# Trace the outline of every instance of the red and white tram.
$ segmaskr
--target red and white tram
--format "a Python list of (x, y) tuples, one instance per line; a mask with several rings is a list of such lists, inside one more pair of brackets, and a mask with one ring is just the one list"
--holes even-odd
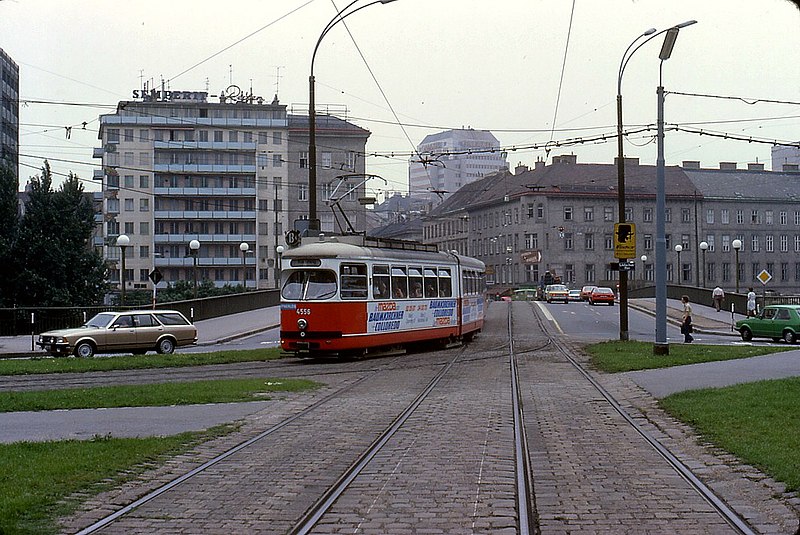
[(363, 236), (322, 236), (304, 239), (301, 245), (284, 252), (281, 263), (281, 345), (284, 350), (302, 356), (316, 356), (366, 353), (426, 341), (468, 341), (483, 328), (484, 314), (485, 267), (482, 261), (448, 252), (439, 252), (435, 246), (406, 241), (377, 239)]

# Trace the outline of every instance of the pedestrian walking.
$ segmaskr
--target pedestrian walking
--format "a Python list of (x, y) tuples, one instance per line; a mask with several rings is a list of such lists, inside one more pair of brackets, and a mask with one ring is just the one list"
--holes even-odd
[(687, 295), (683, 295), (680, 300), (683, 304), (683, 315), (681, 325), (681, 332), (684, 336), (684, 343), (690, 343), (693, 341), (692, 332), (692, 308)]
[(717, 312), (719, 312), (723, 305), (724, 296), (724, 292), (721, 287), (717, 286), (712, 290), (712, 298), (713, 304)]
[(756, 295), (752, 287), (748, 288), (747, 301), (747, 317), (756, 317)]

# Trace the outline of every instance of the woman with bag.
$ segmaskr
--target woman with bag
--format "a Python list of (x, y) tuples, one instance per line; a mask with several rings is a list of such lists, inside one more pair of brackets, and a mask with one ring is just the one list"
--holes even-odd
[(692, 308), (689, 302), (689, 298), (686, 294), (681, 297), (681, 301), (683, 304), (683, 315), (681, 325), (681, 332), (684, 336), (684, 343), (690, 343), (694, 340), (691, 335), (692, 329)]

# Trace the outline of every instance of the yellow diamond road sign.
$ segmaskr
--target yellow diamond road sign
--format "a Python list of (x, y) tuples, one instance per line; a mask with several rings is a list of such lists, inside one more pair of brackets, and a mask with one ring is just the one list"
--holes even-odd
[(772, 278), (771, 274), (767, 271), (766, 270), (762, 270), (757, 276), (758, 280), (764, 285), (766, 285)]
[(618, 259), (630, 259), (636, 257), (636, 244), (635, 223), (616, 223), (614, 226), (614, 257)]

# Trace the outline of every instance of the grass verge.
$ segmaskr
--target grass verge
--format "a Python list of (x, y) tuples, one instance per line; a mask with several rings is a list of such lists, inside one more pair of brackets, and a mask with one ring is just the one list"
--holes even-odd
[(235, 426), (220, 426), (201, 433), (187, 433), (170, 437), (134, 439), (98, 438), (88, 441), (67, 441), (36, 443), (18, 443), (0, 446), (0, 533), (29, 534), (53, 534), (58, 532), (57, 519), (70, 514), (78, 508), (78, 501), (68, 499), (75, 494), (95, 495), (134, 477), (169, 457), (187, 451), (199, 443), (235, 430)]
[(208, 353), (177, 353), (169, 355), (152, 354), (108, 357), (104, 356), (87, 359), (81, 359), (73, 357), (53, 357), (45, 356), (28, 359), (8, 359), (0, 360), (0, 375), (82, 372), (194, 366), (272, 360), (280, 358), (282, 350), (273, 348), (271, 349), (239, 350), (226, 350)]
[(319, 387), (319, 383), (303, 379), (282, 379), (253, 378), (132, 385), (67, 389), (43, 391), (0, 392), (0, 412), (52, 410), (63, 409), (162, 406), (249, 401), (269, 399), (269, 394), (276, 392), (294, 392)]
[(669, 355), (653, 355), (653, 344), (648, 342), (630, 341), (611, 341), (588, 345), (585, 349), (591, 356), (592, 365), (602, 371), (613, 373), (648, 369), (663, 368), (682, 365), (736, 359), (752, 357), (795, 349), (798, 347), (752, 346), (723, 346), (692, 344), (670, 344)]
[(693, 426), (702, 437), (784, 483), (789, 491), (800, 491), (800, 378), (794, 378), (764, 381), (721, 388), (689, 391), (671, 395), (660, 401), (662, 407), (675, 417)]

